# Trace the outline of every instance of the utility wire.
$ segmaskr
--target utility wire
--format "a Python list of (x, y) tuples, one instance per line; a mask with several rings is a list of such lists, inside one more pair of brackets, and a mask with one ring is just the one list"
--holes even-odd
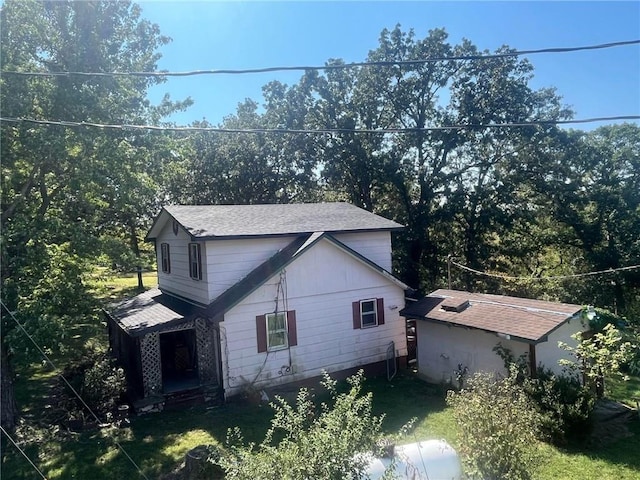
[(31, 465), (40, 476), (45, 480), (48, 480), (45, 476), (33, 462), (27, 455), (23, 450), (13, 439), (5, 429), (1, 426), (0, 425), (0, 429), (11, 442), (18, 450)]
[[(54, 363), (33, 338), (26, 330), (22, 324), (18, 321), (13, 313), (7, 307), (0, 299), (0, 305), (10, 316), (19, 328), (30, 340), (42, 356), (51, 366), (55, 371), (60, 371)], [(98, 424), (101, 423), (100, 419), (79, 394), (61, 372), (59, 376), (78, 399), (94, 418)], [(149, 479), (116, 438), (110, 437), (120, 450), (127, 458), (145, 480), (149, 480)]]
[(450, 259), (451, 264), (456, 266), (461, 269), (480, 275), (507, 280), (517, 280), (538, 281), (557, 280), (575, 278), (613, 273), (621, 271), (628, 271), (638, 269), (640, 269), (640, 265), (636, 265), (611, 269), (576, 274), (555, 276), (537, 277), (511, 276), (503, 274), (494, 274), (473, 269), (465, 265), (460, 264)]
[(198, 70), (179, 72), (160, 71), (138, 72), (24, 72), (17, 71), (2, 70), (2, 74), (21, 76), (77, 76), (110, 77), (178, 77), (201, 75), (230, 74), (243, 74), (264, 73), (282, 71), (321, 71), (345, 69), (361, 67), (411, 66), (444, 61), (485, 60), (535, 54), (552, 53), (566, 53), (580, 51), (603, 49), (640, 44), (640, 40), (624, 41), (574, 47), (549, 48), (526, 50), (516, 50), (508, 52), (482, 55), (478, 54), (472, 55), (436, 56), (413, 60), (357, 62), (342, 64), (333, 64), (321, 66), (283, 66), (242, 69), (220, 69)]
[(28, 123), (43, 126), (60, 126), (74, 128), (80, 128), (84, 127), (105, 129), (186, 132), (246, 133), (305, 134), (326, 134), (339, 133), (352, 134), (356, 133), (371, 134), (379, 134), (390, 133), (407, 134), (434, 131), (463, 130), (468, 129), (490, 128), (494, 129), (539, 126), (547, 126), (590, 123), (597, 122), (619, 120), (640, 120), (640, 115), (627, 115), (623, 116), (597, 117), (584, 119), (562, 120), (538, 120), (522, 122), (477, 124), (459, 124), (418, 128), (396, 128), (362, 129), (329, 128), (309, 129), (263, 128), (250, 128), (246, 129), (238, 128), (175, 126), (165, 126), (130, 124), (106, 124), (91, 122), (57, 121), (51, 120), (41, 120), (29, 118), (0, 117), (0, 122), (11, 123)]

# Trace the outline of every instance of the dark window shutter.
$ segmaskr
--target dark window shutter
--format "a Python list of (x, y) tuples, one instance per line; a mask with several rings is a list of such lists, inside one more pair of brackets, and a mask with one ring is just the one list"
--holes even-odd
[(361, 319), (360, 302), (356, 301), (352, 303), (353, 323), (353, 328), (356, 329), (360, 329), (362, 324), (361, 323)]
[(267, 352), (267, 343), (266, 320), (265, 315), (256, 316), (256, 325), (257, 339), (258, 353)]
[(296, 318), (296, 314), (295, 309), (291, 311), (287, 311), (287, 322), (288, 332), (289, 346), (297, 346), (297, 331)]
[(384, 302), (383, 298), (378, 298), (376, 302), (377, 304), (377, 309), (378, 325), (382, 325), (385, 323), (384, 314)]
[(167, 272), (165, 273), (171, 273), (171, 268), (170, 251), (170, 247), (168, 243), (166, 247), (167, 263)]

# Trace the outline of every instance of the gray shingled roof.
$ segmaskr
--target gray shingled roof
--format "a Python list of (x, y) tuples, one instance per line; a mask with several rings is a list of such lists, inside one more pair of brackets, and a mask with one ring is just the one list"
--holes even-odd
[[(410, 304), (399, 313), (405, 317), (429, 321), (507, 335), (515, 339), (531, 343), (538, 343), (546, 340), (548, 335), (582, 310), (580, 305), (569, 304), (528, 299), (518, 297), (471, 293), (462, 291), (441, 289), (433, 292), (417, 302)], [(447, 311), (441, 308), (441, 304), (447, 299), (451, 299), (452, 305), (469, 300), (469, 306), (461, 311)]]
[(204, 312), (204, 309), (162, 293), (158, 288), (153, 288), (119, 304), (110, 312), (110, 316), (126, 331), (133, 336), (137, 336), (175, 324), (179, 324), (196, 314)]
[(308, 203), (304, 204), (229, 205), (212, 205), (192, 206), (182, 205), (166, 206), (147, 235), (148, 239), (156, 238), (164, 223), (170, 219), (162, 213), (167, 213), (181, 225), (192, 237), (201, 239), (260, 236), (270, 236), (319, 232), (347, 232), (385, 230), (393, 230), (404, 228), (400, 224), (347, 203)]

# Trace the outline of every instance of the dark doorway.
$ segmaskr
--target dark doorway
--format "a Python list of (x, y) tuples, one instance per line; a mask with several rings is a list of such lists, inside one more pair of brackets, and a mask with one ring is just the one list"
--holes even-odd
[(196, 336), (195, 329), (186, 329), (184, 330), (169, 332), (160, 334), (160, 341), (162, 372), (163, 392), (168, 393), (196, 388), (199, 386), (199, 379), (197, 365)]

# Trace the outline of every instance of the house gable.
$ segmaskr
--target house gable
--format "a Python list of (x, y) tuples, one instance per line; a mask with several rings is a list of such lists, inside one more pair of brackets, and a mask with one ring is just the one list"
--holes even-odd
[[(393, 341), (398, 354), (402, 356), (406, 355), (406, 337), (404, 319), (398, 315), (404, 303), (404, 285), (327, 234), (316, 234), (293, 257), (291, 261), (225, 313), (224, 321), (220, 323), (223, 355), (223, 370), (227, 376), (225, 387), (230, 395), (245, 387), (247, 382), (255, 386), (277, 383), (283, 383), (319, 375), (324, 370), (337, 371), (382, 361), (386, 358), (386, 347)], [(276, 311), (295, 312), (296, 330), (296, 346), (273, 352), (260, 352), (256, 318)], [(352, 304), (362, 300), (374, 300), (384, 309), (378, 325), (367, 328), (354, 328)]]

